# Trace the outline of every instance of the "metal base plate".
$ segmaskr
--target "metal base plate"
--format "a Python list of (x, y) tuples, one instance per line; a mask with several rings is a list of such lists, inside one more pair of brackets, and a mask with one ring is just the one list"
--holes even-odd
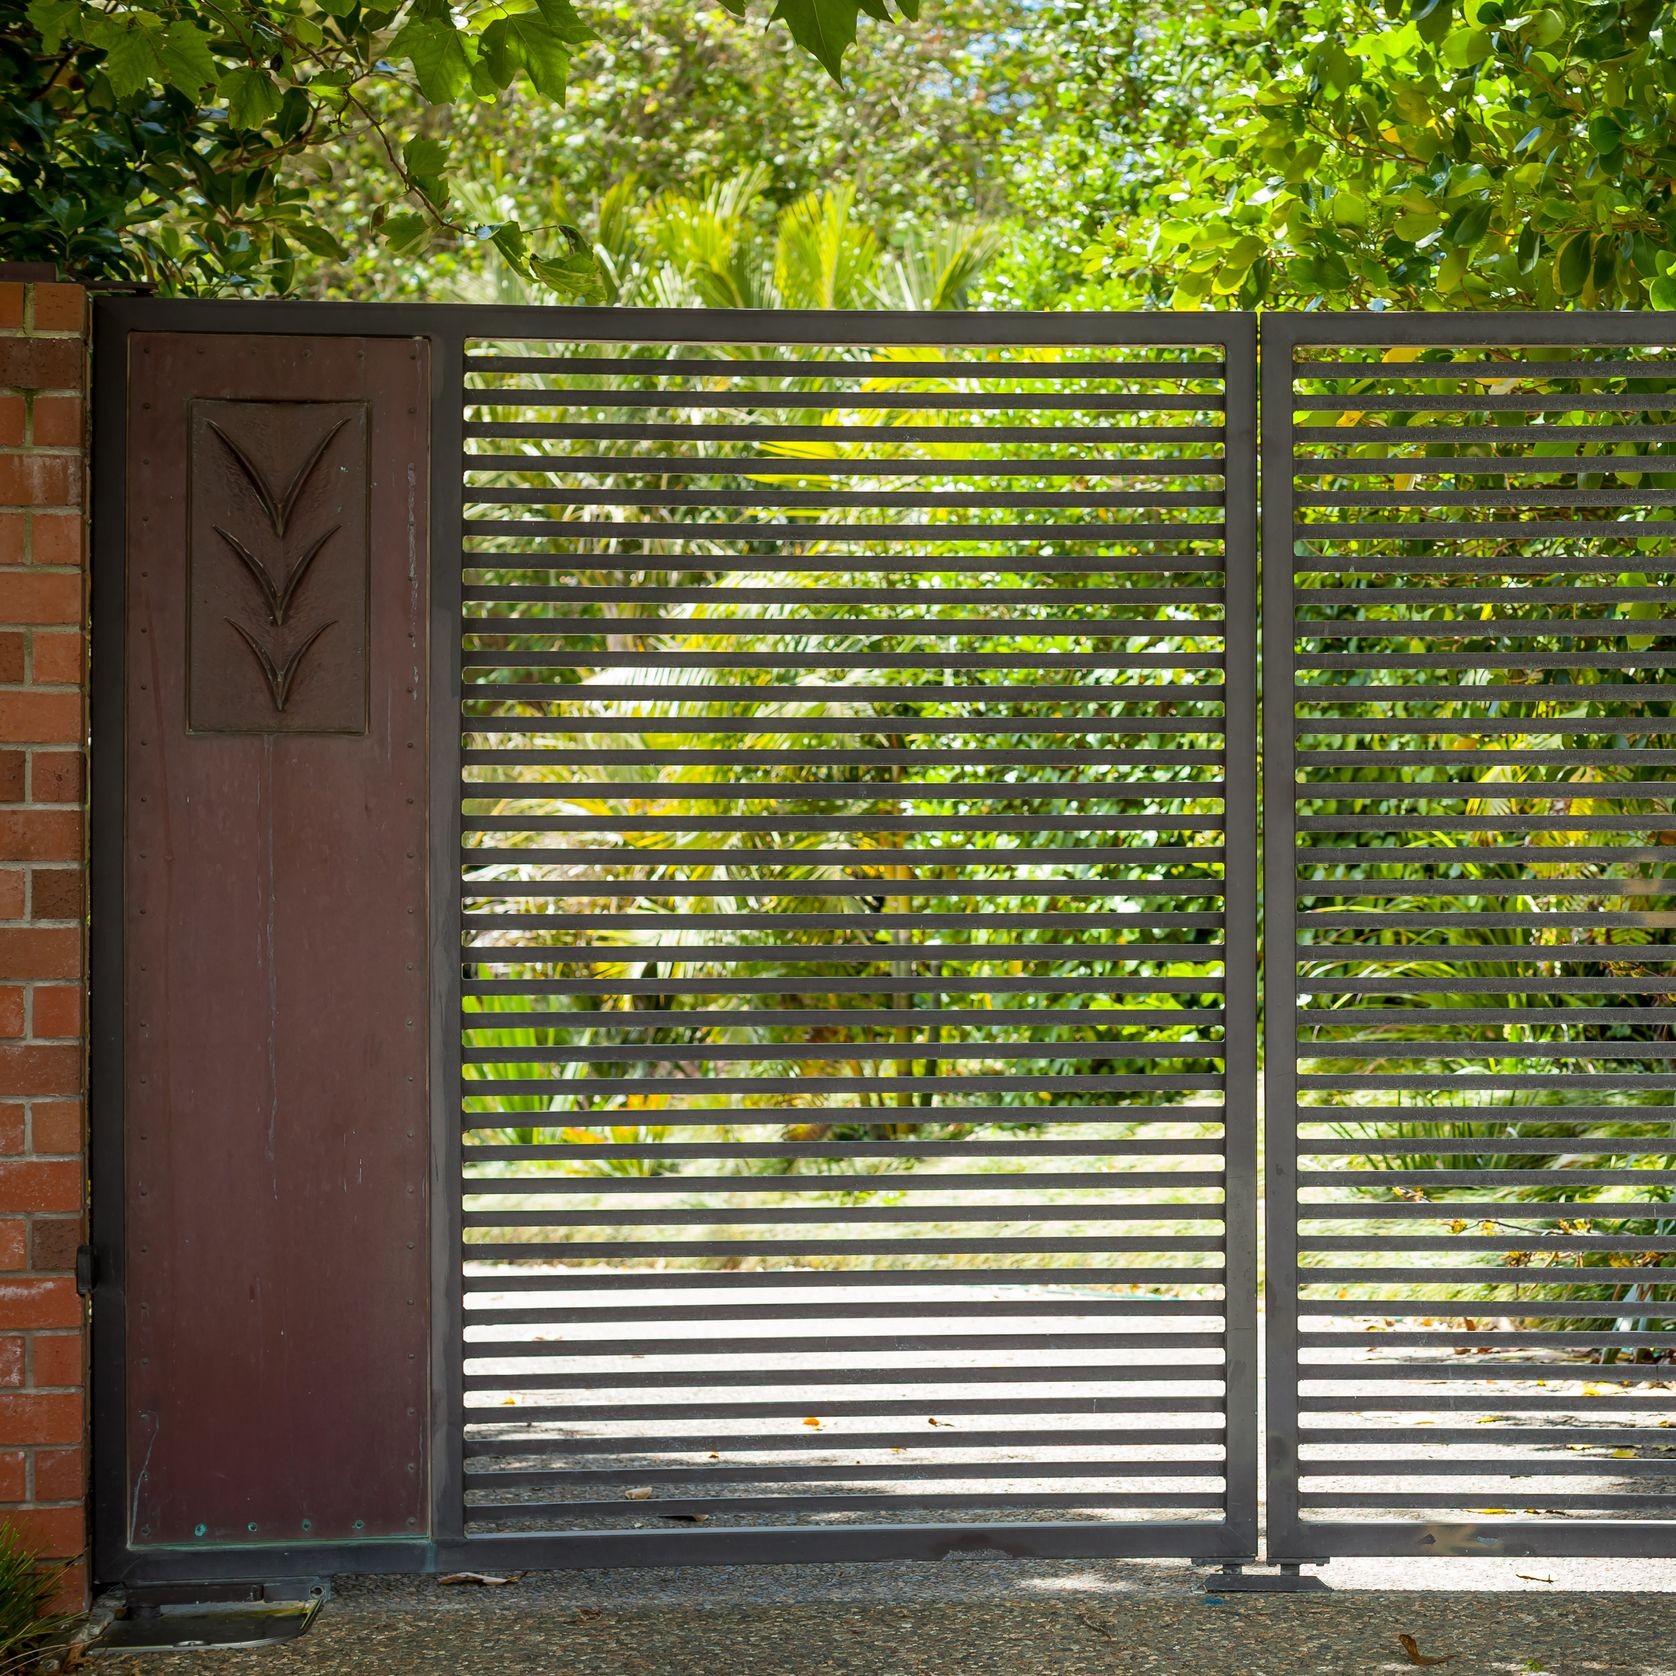
[(1204, 1580), (1205, 1593), (1216, 1595), (1238, 1593), (1289, 1593), (1330, 1592), (1330, 1586), (1319, 1577), (1305, 1575), (1297, 1571), (1248, 1571), (1237, 1569), (1210, 1574)]
[(330, 1591), (324, 1581), (231, 1587), (208, 1586), (132, 1592), (107, 1627), (83, 1649), (84, 1656), (259, 1646), (295, 1639), (309, 1627)]

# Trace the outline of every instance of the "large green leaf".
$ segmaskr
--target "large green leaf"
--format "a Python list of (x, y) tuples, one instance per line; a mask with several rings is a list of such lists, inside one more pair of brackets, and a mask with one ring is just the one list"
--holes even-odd
[(216, 83), (217, 67), (211, 52), (209, 35), (189, 21), (179, 20), (169, 24), (162, 35), (161, 55), (166, 78), (169, 84), (182, 92), (195, 97)]
[(259, 129), (279, 112), (281, 101), (279, 89), (267, 71), (249, 66), (241, 66), (224, 76), (221, 83), (221, 94), (227, 105), (229, 124), (236, 129), (250, 131)]
[(777, 0), (772, 17), (787, 24), (794, 40), (817, 59), (837, 81), (843, 79), (842, 60), (844, 53), (855, 41), (860, 7), (857, 0)]
[(485, 27), (480, 38), (480, 49), (497, 85), (505, 86), (519, 69), (524, 70), (538, 93), (561, 103), (565, 95), (570, 53), (564, 38), (538, 12), (523, 12), (495, 19)]
[(405, 59), (412, 64), (420, 89), (427, 100), (439, 103), (453, 103), (465, 91), (471, 77), (471, 64), (463, 35), (448, 18), (427, 15), (412, 17), (389, 43), (389, 55), (397, 60)]
[(114, 94), (119, 98), (128, 98), (164, 76), (157, 35), (137, 25), (131, 25), (116, 34), (107, 50), (104, 67)]

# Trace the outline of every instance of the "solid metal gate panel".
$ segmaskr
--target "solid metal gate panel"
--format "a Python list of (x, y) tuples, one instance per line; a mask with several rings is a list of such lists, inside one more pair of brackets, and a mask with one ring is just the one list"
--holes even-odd
[(835, 315), (476, 310), (464, 364), (463, 873), (463, 1551), (500, 1563), (565, 1564), (925, 1556), (972, 1548), (1069, 1555), (1249, 1556), (1255, 1548), (1254, 324), (1248, 316)]
[(94, 1564), (101, 1583), (293, 1576), (355, 1564), (393, 1570), (424, 1563), (429, 1529), (428, 1123), (427, 797), (432, 761), (427, 692), (431, 362), (426, 342), (387, 314), (126, 298), (96, 301), (91, 1121), (92, 1125)]
[(1676, 473), (1659, 471), (1676, 438), (1676, 333), (1661, 315), (1264, 317), (1265, 748), (1267, 1023), (1269, 1553), (1280, 1560), (1346, 1554), (1676, 1554), (1676, 1457), (1670, 1450), (1676, 1163), (1671, 857), (1676, 646), (1670, 623)]

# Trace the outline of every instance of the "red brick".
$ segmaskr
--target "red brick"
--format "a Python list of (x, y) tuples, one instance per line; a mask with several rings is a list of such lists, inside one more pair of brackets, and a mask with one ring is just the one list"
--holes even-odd
[[(13, 1278), (0, 1280), (0, 1328), (17, 1329), (68, 1328), (80, 1327), (83, 1307), (70, 1278)], [(76, 1381), (44, 1380), (37, 1378), (35, 1384), (68, 1384)], [(20, 1167), (0, 1164), (0, 1170)]]
[[(24, 1034), (24, 992), (21, 987), (7, 986), (0, 988), (0, 1038), (20, 1039)], [(0, 1139), (0, 1151), (16, 1151), (22, 1149), (15, 1147), (6, 1147)]]
[[(0, 1451), (0, 1504), (15, 1504), (28, 1499), (26, 1457), (21, 1450)], [(72, 1453), (68, 1451), (56, 1451), (55, 1454)]]
[[(37, 1155), (58, 1156), (79, 1155), (85, 1139), (85, 1114), (82, 1101), (37, 1101), (33, 1103), (29, 1121), (30, 1150)], [(78, 1003), (82, 998), (77, 990)]]
[(24, 1104), (16, 1102), (6, 1102), (0, 1105), (0, 1155), (16, 1156), (26, 1151), (26, 1122)]
[(37, 921), (62, 920), (79, 920), (83, 918), (84, 882), (82, 870), (78, 867), (36, 868), (31, 871), (30, 915)]
[(0, 978), (76, 980), (82, 975), (82, 939), (78, 928), (0, 928)]
[(78, 691), (0, 690), (0, 742), (74, 744), (83, 737), (82, 697)]
[(12, 571), (0, 573), (0, 620), (13, 625), (46, 625), (79, 626), (83, 615), (83, 583), (80, 575), (60, 572)]
[(27, 876), (21, 868), (0, 867), (0, 921), (21, 919), (24, 915), (25, 884)]
[(90, 1577), (86, 1560), (77, 1559), (57, 1569), (53, 1596), (49, 1602), (49, 1610), (57, 1613), (78, 1616), (86, 1612), (90, 1603)]
[[(79, 1161), (0, 1160), (0, 1207), (8, 1211), (27, 1212), (80, 1210), (84, 1185), (83, 1169)], [(79, 1050), (51, 1048), (35, 1050), (0, 1049), (0, 1053), (34, 1052), (66, 1056), (75, 1060), (79, 1072)], [(40, 1325), (49, 1323), (19, 1323), (29, 1325)]]
[[(31, 1384), (38, 1389), (60, 1389), (81, 1388), (85, 1383), (85, 1355), (82, 1334), (78, 1331), (61, 1333), (36, 1333), (31, 1340)], [(37, 1490), (41, 1500), (59, 1499)], [(77, 1303), (78, 1322), (82, 1315), (79, 1297)]]
[(19, 511), (0, 511), (0, 567), (21, 566), (25, 561), (25, 538), (27, 514)]
[(85, 762), (80, 750), (34, 751), (31, 755), (29, 800), (36, 804), (80, 804), (83, 798), (85, 779)]
[(84, 331), (86, 308), (86, 292), (81, 286), (67, 283), (34, 284), (29, 328), (35, 332), (69, 332), (80, 333)]
[(68, 1501), (80, 1499), (87, 1492), (87, 1467), (85, 1450), (76, 1449), (37, 1450), (34, 1461), (36, 1499), (43, 1501)]
[(23, 395), (0, 395), (0, 447), (22, 447), (26, 440), (27, 407)]
[(26, 1255), (28, 1224), (22, 1217), (0, 1218), (0, 1272), (16, 1272), (26, 1267)]
[(79, 986), (36, 987), (33, 991), (31, 1006), (31, 1035), (39, 1041), (79, 1038), (82, 1019), (82, 992)]
[(19, 1508), (8, 1511), (8, 1519), (28, 1547), (41, 1556), (48, 1558), (74, 1557), (82, 1554), (86, 1545), (86, 1520), (85, 1507), (78, 1505), (55, 1508)]
[(22, 631), (0, 632), (0, 684), (21, 684), (24, 680), (26, 640)]
[[(82, 814), (77, 809), (25, 808), (0, 810), (0, 861), (75, 861), (82, 855)], [(5, 701), (0, 697), (0, 711)]]
[(0, 803), (14, 803), (24, 801), (27, 756), (23, 751), (0, 749)]
[(83, 1402), (80, 1392), (16, 1392), (0, 1396), (0, 1444), (80, 1444), (83, 1440)]
[[(20, 1045), (0, 1043), (0, 1095), (21, 1096), (61, 1096), (80, 1094), (83, 1068), (77, 1047), (62, 1045)], [(0, 1194), (0, 1208), (71, 1208), (63, 1205), (52, 1207), (14, 1206)], [(5, 1166), (0, 1166), (2, 1180)]]
[(62, 447), (79, 448), (84, 440), (82, 399), (78, 396), (42, 395), (35, 398), (31, 413), (30, 441), (36, 447)]
[(0, 504), (27, 507), (62, 507), (80, 505), (82, 472), (80, 458), (73, 455), (18, 454), (0, 456)]
[[(15, 1389), (23, 1384), (25, 1360), (25, 1339), (19, 1335), (0, 1336), (0, 1387)], [(12, 1440), (27, 1442), (32, 1440), (24, 1438)]]
[(36, 631), (31, 638), (31, 681), (36, 685), (80, 685), (83, 673), (83, 639), (80, 631)]
[(0, 338), (0, 388), (29, 391), (49, 390), (79, 391), (84, 384), (86, 355), (84, 346), (76, 339)]
[(37, 1217), (30, 1224), (30, 1268), (41, 1273), (74, 1273), (77, 1248), (84, 1242), (86, 1231), (81, 1217)]
[(24, 317), (25, 286), (19, 281), (0, 281), (0, 331), (21, 331)]
[(85, 552), (85, 532), (82, 514), (76, 513), (35, 511), (31, 516), (30, 562), (35, 566), (76, 568), (82, 565)]

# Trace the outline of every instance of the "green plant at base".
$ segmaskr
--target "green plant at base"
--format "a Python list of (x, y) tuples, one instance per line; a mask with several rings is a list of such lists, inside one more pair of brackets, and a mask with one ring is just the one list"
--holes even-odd
[(56, 1611), (52, 1604), (63, 1567), (42, 1564), (10, 1524), (0, 1524), (0, 1676), (27, 1670), (54, 1639), (62, 1637), (74, 1621), (73, 1616)]

